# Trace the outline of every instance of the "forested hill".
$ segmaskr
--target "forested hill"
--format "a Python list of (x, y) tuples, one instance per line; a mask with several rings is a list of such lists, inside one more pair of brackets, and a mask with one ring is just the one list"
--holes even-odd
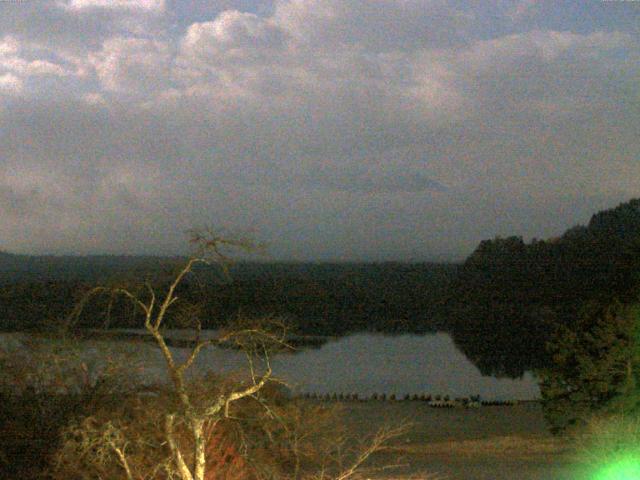
[[(435, 311), (456, 271), (457, 265), (426, 263), (238, 263), (231, 268), (231, 281), (224, 280), (212, 270), (199, 269), (193, 278), (184, 282), (180, 294), (181, 300), (198, 304), (200, 317), (205, 327), (216, 327), (239, 313), (252, 316), (273, 315), (285, 317), (300, 333), (336, 335), (359, 330), (372, 330), (390, 332), (420, 332), (436, 330)], [(150, 277), (160, 291), (184, 258), (91, 256), (87, 257), (33, 257), (0, 253), (0, 329), (13, 330), (41, 327), (54, 324), (67, 315), (80, 297), (91, 285), (121, 283), (136, 285)], [(109, 307), (107, 303), (98, 301), (88, 310), (82, 321), (88, 326), (141, 326), (141, 321), (122, 300)]]
[(640, 274), (640, 199), (636, 199), (593, 215), (588, 225), (571, 228), (558, 238), (525, 243), (520, 237), (499, 238), (483, 241), (463, 264), (449, 294), (447, 311), (455, 342), (483, 372), (518, 376), (526, 369), (543, 366), (548, 359), (543, 348), (557, 322), (568, 324), (574, 321), (580, 308), (590, 301), (606, 304), (616, 297), (624, 302), (632, 302), (638, 298)]

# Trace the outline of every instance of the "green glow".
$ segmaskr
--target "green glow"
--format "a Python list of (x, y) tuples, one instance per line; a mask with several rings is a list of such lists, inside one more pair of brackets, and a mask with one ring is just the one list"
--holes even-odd
[(640, 458), (636, 455), (630, 455), (619, 459), (616, 461), (605, 466), (602, 470), (598, 471), (593, 480), (636, 480), (640, 479)]

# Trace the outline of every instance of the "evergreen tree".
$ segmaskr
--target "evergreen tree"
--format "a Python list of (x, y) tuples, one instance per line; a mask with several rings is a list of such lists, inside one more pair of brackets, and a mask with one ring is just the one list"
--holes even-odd
[(569, 428), (580, 426), (595, 414), (616, 413), (635, 413), (640, 411), (640, 342), (640, 307), (636, 305), (630, 306), (617, 301), (606, 304), (589, 303), (573, 325), (560, 325), (547, 349), (552, 356), (552, 365), (538, 372), (544, 413), (553, 433), (560, 433)]

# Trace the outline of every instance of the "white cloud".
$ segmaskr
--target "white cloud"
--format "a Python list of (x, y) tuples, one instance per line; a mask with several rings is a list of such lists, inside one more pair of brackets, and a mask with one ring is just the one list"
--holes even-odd
[(631, 36), (617, 32), (597, 32), (589, 34), (578, 34), (570, 32), (533, 30), (535, 31), (510, 35), (488, 40), (478, 41), (460, 55), (461, 62), (467, 65), (482, 68), (492, 68), (496, 65), (506, 65), (526, 57), (538, 59), (549, 62), (557, 60), (563, 55), (570, 53), (575, 56), (587, 56), (600, 55), (608, 50), (628, 46), (633, 42)]
[(94, 92), (90, 92), (83, 95), (82, 98), (85, 102), (91, 105), (107, 106), (107, 102), (102, 94)]
[(156, 93), (168, 80), (170, 56), (168, 46), (164, 43), (159, 41), (136, 38), (125, 38), (120, 37), (107, 40), (100, 51), (89, 56), (89, 61), (95, 68), (97, 74), (105, 90), (123, 93)]
[(10, 36), (5, 36), (0, 42), (0, 56), (6, 56), (13, 55), (17, 54), (19, 49), (19, 45), (18, 41), (14, 38)]
[(176, 79), (191, 94), (210, 96), (221, 99), (248, 96), (278, 95), (294, 85), (297, 75), (296, 69), (304, 68), (299, 58), (291, 54), (286, 33), (269, 19), (246, 13), (231, 10), (223, 12), (213, 21), (192, 24), (180, 42), (174, 73)]
[(38, 56), (50, 56), (46, 49), (37, 48), (19, 41), (13, 37), (5, 36), (0, 43), (0, 70), (1, 90), (5, 93), (16, 93), (25, 91), (26, 83), (33, 79), (37, 80), (46, 77), (65, 77), (74, 73), (68, 69), (68, 65), (57, 64), (46, 58), (38, 58)]
[(212, 64), (218, 62), (251, 63), (275, 61), (275, 56), (286, 48), (286, 35), (284, 31), (268, 19), (261, 18), (253, 14), (234, 11), (224, 11), (212, 22), (195, 23), (190, 26), (181, 42), (180, 49), (181, 56), (188, 62), (200, 64)]
[(0, 94), (4, 93), (7, 94), (13, 94), (22, 92), (23, 88), (23, 83), (21, 79), (15, 75), (11, 73), (7, 73), (3, 74), (0, 74)]
[(68, 75), (70, 73), (60, 65), (44, 60), (40, 60), (28, 61), (22, 58), (16, 57), (2, 58), (0, 55), (0, 68), (6, 69), (23, 76), (41, 76), (45, 75), (62, 76)]
[(100, 8), (105, 9), (114, 9), (137, 10), (162, 12), (165, 8), (165, 0), (68, 0), (60, 2), (60, 5), (71, 10), (79, 10)]
[(368, 50), (357, 44), (345, 45), (338, 49), (332, 48), (331, 30), (313, 33), (324, 36), (313, 43), (301, 37), (305, 32), (294, 31), (291, 18), (301, 8), (312, 26), (313, 15), (332, 17), (349, 9), (337, 2), (289, 2), (281, 5), (275, 16), (266, 18), (236, 11), (224, 11), (214, 21), (192, 24), (181, 41), (174, 74), (186, 93), (199, 96), (209, 96), (219, 101), (231, 98), (251, 98), (269, 102), (275, 99), (286, 102), (293, 108), (324, 101), (330, 105), (334, 99), (344, 98), (343, 106), (336, 102), (335, 108), (349, 110), (351, 102), (369, 104), (366, 108), (380, 115), (384, 112), (390, 117), (401, 112), (433, 119), (440, 114), (447, 115), (460, 107), (461, 99), (450, 79), (447, 65), (437, 56), (423, 49), (391, 52)]

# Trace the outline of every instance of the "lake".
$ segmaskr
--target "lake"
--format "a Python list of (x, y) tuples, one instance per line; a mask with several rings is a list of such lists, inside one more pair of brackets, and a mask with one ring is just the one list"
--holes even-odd
[[(330, 338), (321, 347), (301, 349), (296, 352), (276, 355), (271, 360), (274, 375), (282, 379), (297, 393), (338, 394), (356, 393), (363, 397), (378, 394), (395, 395), (401, 398), (406, 394), (450, 395), (452, 398), (479, 394), (486, 400), (524, 400), (539, 399), (539, 389), (532, 375), (527, 373), (520, 379), (501, 379), (483, 375), (456, 347), (448, 333), (417, 335), (388, 335), (369, 333), (358, 333), (343, 337)], [(145, 383), (164, 379), (163, 365), (159, 350), (151, 343), (136, 343), (124, 341), (87, 340), (80, 343), (82, 357), (96, 376), (108, 351), (112, 355), (126, 355), (128, 362), (146, 365), (142, 377)], [(246, 358), (242, 352), (227, 349), (211, 348), (202, 352), (193, 368), (194, 371), (203, 372), (209, 370), (246, 375), (248, 371)], [(28, 338), (23, 334), (0, 334), (1, 346), (17, 348)], [(172, 348), (178, 358), (184, 358), (188, 350), (181, 348)]]

